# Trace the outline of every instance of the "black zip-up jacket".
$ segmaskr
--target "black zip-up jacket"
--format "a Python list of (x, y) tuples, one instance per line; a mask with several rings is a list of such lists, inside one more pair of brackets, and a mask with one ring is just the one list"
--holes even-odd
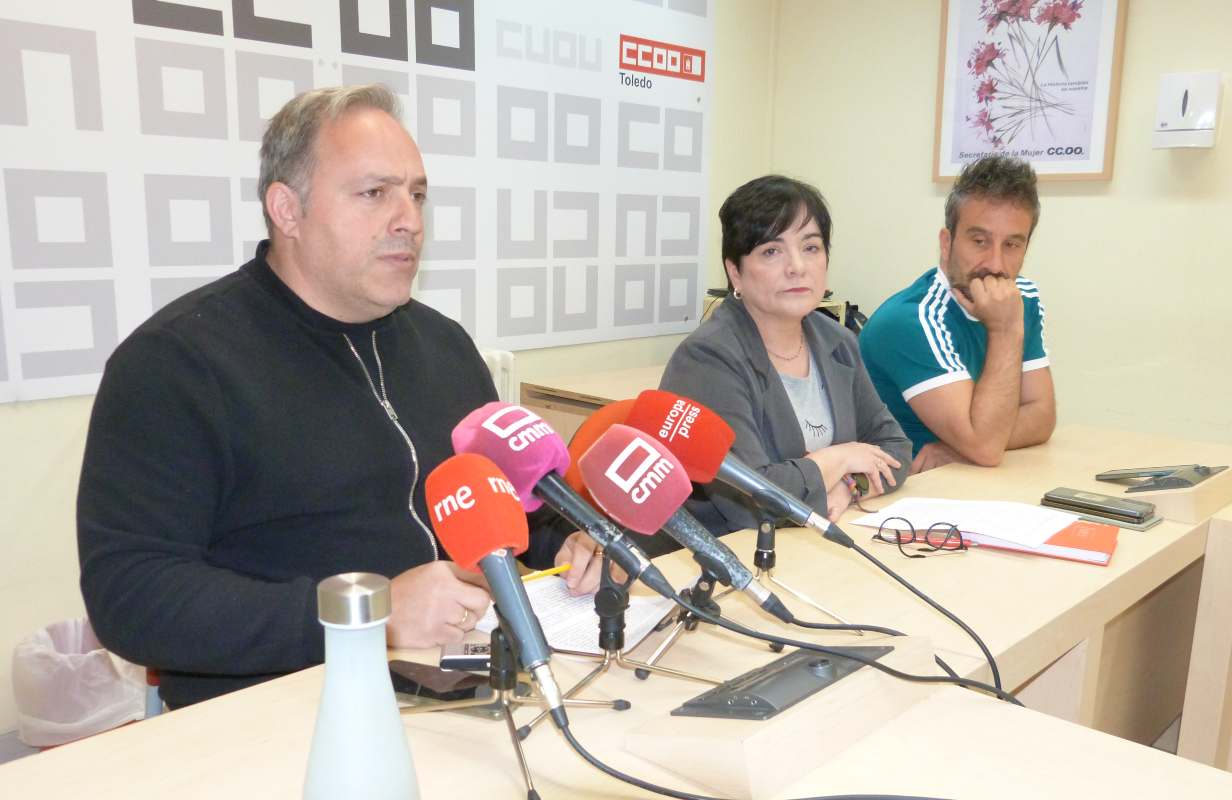
[[(264, 242), (253, 259), (237, 271), (172, 302), (128, 336), (108, 361), (93, 408), (78, 496), (78, 535), (82, 591), (92, 625), (105, 647), (136, 663), (160, 669), (162, 698), (175, 708), (323, 661), (323, 633), (316, 616), (315, 584), (326, 576), (349, 571), (376, 572), (390, 577), (434, 559), (434, 545), (423, 490), (425, 476), (452, 453), (450, 431), (463, 416), (496, 396), (491, 377), (462, 326), (414, 300), (367, 325), (340, 323), (309, 308), (269, 269)], [(380, 391), (379, 371), (373, 355), (374, 336), (389, 400), (414, 445), (415, 456), (378, 401), (347, 340), (351, 340)], [(534, 566), (552, 560), (564, 530), (539, 530), (526, 560)]]

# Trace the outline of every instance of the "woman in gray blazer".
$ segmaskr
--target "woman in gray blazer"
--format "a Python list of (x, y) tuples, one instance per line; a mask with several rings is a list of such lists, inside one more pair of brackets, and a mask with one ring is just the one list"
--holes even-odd
[[(675, 350), (659, 387), (696, 400), (721, 415), (736, 433), (732, 453), (776, 484), (835, 521), (859, 492), (875, 495), (891, 491), (908, 475), (911, 445), (873, 387), (859, 353), (856, 336), (822, 313), (813, 313), (825, 293), (832, 222), (827, 207), (814, 186), (772, 174), (752, 181), (735, 190), (721, 206), (722, 252), (730, 292), (711, 316)], [(715, 482), (695, 493), (688, 509), (716, 534), (758, 526), (760, 514), (742, 495)]]

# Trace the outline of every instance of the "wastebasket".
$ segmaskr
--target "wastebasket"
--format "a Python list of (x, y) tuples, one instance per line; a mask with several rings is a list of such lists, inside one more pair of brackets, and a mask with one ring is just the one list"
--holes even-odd
[(18, 716), (18, 738), (29, 747), (58, 746), (145, 717), (145, 670), (129, 663), (103, 649), (86, 618), (54, 623), (20, 640), (14, 649), (12, 661), (12, 680)]

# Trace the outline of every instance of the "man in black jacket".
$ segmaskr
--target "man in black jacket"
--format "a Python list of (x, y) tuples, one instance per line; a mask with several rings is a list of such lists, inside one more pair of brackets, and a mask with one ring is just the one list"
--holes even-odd
[[(320, 89), (295, 97), (272, 119), (262, 142), (259, 190), (270, 238), (241, 269), (171, 303), (138, 328), (109, 358), (93, 409), (78, 498), (78, 533), (82, 591), (92, 623), (103, 644), (128, 660), (160, 669), (163, 699), (175, 708), (323, 661), (323, 635), (316, 617), (315, 584), (328, 575), (351, 571), (377, 572), (392, 577), (393, 613), (387, 628), (391, 647), (427, 647), (462, 638), (490, 603), (487, 591), (443, 558), (429, 524), (423, 489), (425, 475), (451, 454), (450, 431), (467, 412), (497, 397), (490, 377), (469, 336), (459, 325), (409, 297), (421, 250), (427, 182), (419, 150), (400, 122), (396, 97), (382, 86)], [(587, 537), (544, 530), (533, 538), (530, 562), (548, 563), (559, 550), (583, 564), (595, 546)]]

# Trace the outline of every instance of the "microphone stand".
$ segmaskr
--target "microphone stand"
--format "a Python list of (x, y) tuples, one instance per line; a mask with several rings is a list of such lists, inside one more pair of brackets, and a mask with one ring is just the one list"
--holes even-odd
[[(701, 573), (694, 586), (681, 590), (680, 596), (694, 607), (712, 616), (721, 616), (721, 610), (716, 601), (714, 590), (718, 584), (716, 577), (703, 565)], [(677, 614), (675, 622), (668, 635), (643, 666), (659, 669), (656, 665), (658, 661), (684, 632), (695, 630), (702, 619), (688, 609), (681, 608)], [(637, 677), (644, 680), (649, 677), (648, 673), (637, 672)]]
[[(539, 702), (542, 698), (537, 696), (526, 697), (517, 694), (519, 667), (511, 637), (502, 630), (502, 625), (498, 625), (490, 634), (489, 684), (494, 695), (427, 705), (406, 707), (399, 710), (404, 714), (427, 713), (471, 708), (496, 706), (503, 715), (527, 790), (527, 800), (540, 800), (521, 744), (522, 738), (513, 720), (513, 707)], [(631, 706), (626, 700), (609, 701), (569, 699), (564, 701), (566, 706), (602, 707), (623, 710)]]
[[(611, 574), (612, 561), (605, 552), (599, 588), (594, 596), (595, 610), (599, 618), (599, 645), (603, 652), (599, 655), (577, 651), (561, 650), (554, 651), (599, 662), (594, 669), (563, 694), (564, 698), (572, 698), (608, 671), (611, 666), (632, 670), (639, 679), (646, 680), (651, 673), (715, 685), (722, 682), (691, 673), (659, 666), (652, 662), (642, 662), (625, 657), (623, 651), (625, 622), (624, 613), (629, 603), (628, 588), (634, 579), (630, 578), (623, 583), (616, 581)], [(548, 714), (543, 711), (517, 732), (523, 740)]]
[[(764, 578), (806, 604), (844, 625), (852, 625), (849, 621), (819, 603), (799, 590), (773, 576), (776, 563), (775, 541), (776, 531), (775, 521), (769, 517), (764, 517), (759, 523), (753, 561), (755, 569), (755, 579), (760, 580)], [(731, 591), (730, 587), (718, 596), (721, 597)], [(783, 650), (781, 645), (776, 648), (772, 645), (776, 652)], [(863, 631), (854, 631), (863, 637)]]

